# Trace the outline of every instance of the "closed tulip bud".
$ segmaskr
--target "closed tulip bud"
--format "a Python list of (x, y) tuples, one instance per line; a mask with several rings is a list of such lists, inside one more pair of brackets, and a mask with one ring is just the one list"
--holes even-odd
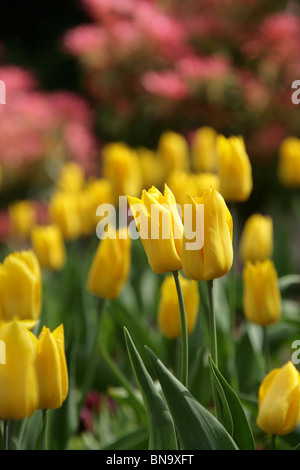
[(66, 162), (62, 167), (59, 173), (58, 178), (56, 184), (58, 190), (77, 193), (83, 189), (85, 181), (85, 176), (82, 167), (75, 162)]
[(300, 188), (300, 139), (293, 137), (289, 137), (284, 140), (281, 145), (279, 149), (278, 173), (279, 179), (282, 184), (287, 187), (294, 188)]
[(129, 204), (140, 234), (141, 239), (150, 265), (152, 269), (155, 273), (163, 273), (176, 271), (182, 268), (181, 257), (181, 248), (183, 228), (182, 222), (178, 210), (175, 198), (169, 187), (165, 184), (164, 195), (154, 186), (147, 191), (143, 190), (141, 199), (128, 197)]
[(2, 265), (0, 265), (0, 318), (6, 322), (16, 319), (24, 322), (30, 326), (34, 326), (40, 316), (41, 310), (41, 275), (40, 266), (36, 256), (32, 251), (23, 251), (10, 254), (6, 257)]
[[(210, 187), (204, 193), (202, 197), (194, 197), (188, 196), (185, 206), (184, 217), (184, 224), (185, 228), (183, 237), (182, 248), (182, 264), (183, 270), (187, 277), (198, 281), (211, 280), (224, 276), (231, 268), (233, 260), (233, 253), (232, 238), (233, 224), (232, 217), (223, 198), (214, 188)], [(190, 221), (187, 221), (186, 214), (186, 206), (191, 207)], [(203, 217), (196, 218), (201, 204), (203, 208)], [(195, 225), (194, 236), (186, 230)]]
[(241, 260), (245, 263), (247, 260), (252, 261), (262, 261), (271, 257), (273, 250), (273, 222), (271, 217), (258, 214), (253, 214), (247, 219), (241, 236), (239, 248), (239, 255)]
[(197, 185), (195, 175), (189, 173), (181, 170), (173, 170), (168, 176), (167, 180), (167, 184), (170, 189), (174, 195), (177, 203), (183, 208), (186, 200), (187, 194), (192, 194), (190, 195), (197, 196)]
[(37, 408), (38, 402), (38, 386), (35, 366), (36, 352), (36, 337), (17, 321), (14, 321), (7, 324), (0, 329), (0, 340), (5, 346), (5, 363), (0, 365), (0, 418), (5, 419), (18, 420), (32, 415)]
[(161, 136), (159, 140), (158, 145), (157, 151), (163, 163), (164, 169), (167, 176), (170, 173), (175, 170), (189, 171), (189, 149), (188, 144), (185, 138), (181, 135), (175, 132), (169, 131), (165, 131)]
[[(181, 330), (181, 323), (180, 312), (175, 282), (173, 275), (170, 275), (165, 277), (161, 287), (161, 295), (158, 313), (158, 323), (161, 330), (167, 338), (172, 339), (180, 337), (182, 333)], [(188, 335), (190, 335), (194, 330), (197, 318), (200, 298), (199, 295), (198, 285), (196, 281), (187, 279), (180, 275), (179, 276), (185, 306), (187, 326)]]
[(67, 366), (64, 347), (64, 330), (62, 324), (51, 333), (50, 329), (44, 326), (41, 333), (38, 338), (37, 346), (36, 369), (38, 382), (39, 394), (38, 409), (55, 409), (61, 407), (67, 396), (69, 387), (69, 383)]
[(267, 374), (260, 386), (259, 391), (259, 400), (257, 422), (259, 428), (268, 433), (275, 435), (285, 435), (290, 433), (298, 426), (300, 419), (300, 374), (291, 361), (289, 361), (283, 367), (274, 369)]
[(196, 172), (206, 172), (210, 173), (216, 171), (218, 168), (219, 163), (216, 148), (216, 140), (217, 134), (214, 128), (204, 126), (196, 131), (193, 138), (191, 146), (192, 154), (192, 159), (193, 167)]
[(64, 241), (60, 228), (54, 224), (44, 226), (35, 226), (31, 233), (31, 241), (33, 250), (37, 256), (40, 264), (43, 268), (54, 271), (59, 270), (64, 266), (66, 259), (66, 253)]
[(51, 222), (59, 226), (62, 232), (63, 236), (65, 240), (70, 241), (77, 239), (81, 234), (81, 222), (79, 213), (77, 200), (72, 193), (59, 191), (54, 193), (49, 203), (49, 211)]
[(137, 152), (124, 143), (115, 142), (105, 145), (102, 150), (103, 176), (111, 182), (113, 186), (115, 199), (117, 204), (118, 197), (128, 195), (135, 196), (139, 195), (142, 188), (142, 175)]
[(138, 151), (139, 159), (141, 167), (143, 184), (143, 188), (149, 188), (153, 186), (159, 187), (162, 183), (164, 175), (160, 159), (158, 157), (157, 153), (149, 149), (145, 148), (139, 148)]
[(241, 202), (246, 201), (249, 197), (253, 187), (252, 173), (252, 169), (250, 161), (246, 151), (243, 139), (240, 137), (229, 137), (228, 139), (221, 135), (217, 136), (217, 148), (219, 156), (220, 166), (219, 175), (220, 173), (220, 192), (226, 201), (235, 202), (233, 201)]
[(245, 266), (243, 272), (244, 291), (243, 296), (244, 314), (248, 321), (263, 326), (274, 323), (280, 318), (281, 312), (281, 297), (278, 282), (278, 278), (274, 263), (270, 260), (264, 260), (266, 261), (252, 263), (248, 261)]
[(36, 221), (36, 210), (34, 204), (28, 200), (23, 200), (25, 201), (20, 201), (10, 204), (8, 208), (9, 219), (11, 224), (12, 233), (22, 238), (28, 238), (30, 234), (31, 228), (35, 225)]
[(130, 273), (131, 259), (131, 240), (128, 235), (126, 228), (115, 231), (112, 227), (109, 227), (105, 238), (101, 239), (89, 272), (87, 283), (87, 290), (91, 293), (101, 298), (115, 298), (119, 296), (128, 279)]
[(206, 190), (207, 189), (211, 187), (215, 188), (219, 193), (220, 187), (220, 180), (218, 175), (210, 172), (204, 172), (195, 175), (196, 194), (194, 195), (198, 196), (202, 196)]

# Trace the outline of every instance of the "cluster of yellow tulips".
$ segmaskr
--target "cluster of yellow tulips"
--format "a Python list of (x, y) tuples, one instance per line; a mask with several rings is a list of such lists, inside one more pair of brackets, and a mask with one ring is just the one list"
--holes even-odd
[[(209, 356), (212, 362), (211, 384), (215, 416), (223, 427), (224, 401), (220, 400), (220, 386), (229, 402), (235, 394), (223, 377), (219, 375), (218, 327), (214, 299), (216, 280), (226, 278), (232, 294), (236, 291), (235, 257), (242, 265), (243, 298), (242, 308), (245, 321), (260, 328), (267, 344), (267, 328), (279, 321), (282, 313), (282, 302), (278, 276), (273, 259), (274, 230), (272, 216), (254, 213), (247, 219), (238, 238), (234, 208), (235, 204), (248, 201), (254, 185), (250, 160), (242, 137), (224, 137), (208, 126), (196, 131), (191, 143), (175, 132), (164, 132), (155, 150), (144, 148), (134, 149), (121, 142), (110, 143), (102, 147), (99, 178), (87, 179), (79, 166), (72, 162), (66, 162), (56, 175), (53, 189), (46, 204), (46, 223), (39, 222), (34, 202), (27, 200), (11, 203), (8, 210), (13, 237), (11, 244), (23, 247), (7, 255), (0, 266), (0, 416), (4, 421), (25, 419), (36, 411), (60, 408), (67, 398), (69, 390), (68, 366), (65, 351), (64, 327), (62, 322), (52, 331), (41, 323), (42, 297), (42, 270), (55, 272), (63, 270), (74, 251), (69, 252), (69, 246), (78, 241), (93, 239), (99, 219), (97, 208), (103, 204), (110, 204), (118, 211), (118, 197), (127, 196), (129, 215), (133, 216), (149, 266), (159, 280), (159, 299), (155, 316), (159, 330), (168, 341), (181, 339), (181, 370), (180, 385), (169, 377), (175, 392), (189, 389), (190, 372), (189, 367), (190, 357), (189, 340), (196, 328), (201, 303), (208, 304)], [(92, 255), (83, 289), (97, 299), (112, 301), (121, 298), (129, 281), (135, 261), (132, 256), (133, 243), (127, 226), (108, 225), (105, 235), (95, 246), (91, 243)], [(288, 360), (274, 369), (266, 362), (264, 379), (258, 378), (260, 382), (256, 425), (263, 431), (272, 435), (290, 434), (300, 422), (300, 375), (293, 363)], [(283, 142), (280, 151), (278, 171), (280, 181), (287, 187), (299, 187), (299, 141), (293, 137)], [(126, 333), (127, 346), (137, 381), (152, 424), (155, 420), (151, 413), (151, 401), (155, 395), (128, 333)], [(84, 400), (93, 383), (94, 365), (91, 355), (87, 360), (89, 365), (81, 399)], [(238, 447), (235, 437), (224, 425), (225, 446)], [(167, 377), (167, 372), (160, 368), (149, 354), (158, 378)], [(189, 217), (192, 222), (192, 235), (187, 230), (187, 216), (180, 209), (190, 207)], [(194, 249), (190, 246), (200, 234), (201, 244)], [(235, 314), (234, 310), (232, 337), (227, 340), (234, 345)], [(96, 349), (100, 326), (94, 325)], [(156, 238), (151, 236), (152, 224), (157, 224)], [(157, 448), (167, 444), (162, 440), (151, 445)], [(205, 432), (214, 434), (214, 421)], [(207, 284), (206, 296), (201, 288), (203, 282)], [(179, 436), (180, 427), (172, 413)], [(196, 219), (200, 207), (203, 218)], [(127, 392), (131, 389), (123, 377)], [(167, 397), (171, 388), (163, 390)], [(147, 222), (146, 231), (142, 225), (143, 221)]]

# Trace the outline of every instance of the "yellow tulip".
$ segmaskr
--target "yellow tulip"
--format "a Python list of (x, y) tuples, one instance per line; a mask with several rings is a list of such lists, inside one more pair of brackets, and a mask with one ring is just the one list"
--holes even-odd
[[(182, 264), (183, 270), (187, 277), (198, 281), (211, 280), (224, 276), (231, 268), (233, 260), (232, 233), (233, 229), (233, 224), (232, 217), (222, 196), (212, 187), (209, 187), (204, 193), (202, 197), (196, 197), (188, 196), (185, 207), (190, 205), (191, 211), (190, 221), (186, 221), (186, 208), (184, 212), (185, 226), (182, 245)], [(194, 231), (195, 235), (193, 239), (185, 227), (189, 228), (197, 223), (197, 214), (201, 204), (204, 210), (203, 219), (199, 220)], [(196, 241), (197, 235), (199, 242), (202, 238), (203, 244), (196, 243), (200, 247), (192, 246)]]
[(217, 134), (214, 128), (206, 126), (200, 128), (195, 132), (191, 146), (192, 159), (193, 167), (194, 171), (199, 172), (206, 172), (210, 173), (216, 171), (218, 168), (218, 157), (216, 149), (216, 140)]
[(240, 238), (239, 253), (240, 258), (243, 262), (250, 261), (261, 261), (271, 257), (273, 250), (273, 222), (271, 217), (260, 214), (252, 214), (247, 220)]
[(259, 404), (257, 420), (257, 424), (259, 428), (268, 433), (276, 435), (285, 435), (291, 433), (299, 423), (300, 419), (300, 374), (291, 361), (289, 361), (283, 367), (274, 369), (267, 374), (260, 386), (259, 391)]
[(81, 234), (81, 222), (78, 207), (78, 203), (76, 198), (73, 194), (68, 192), (58, 191), (53, 194), (49, 203), (49, 212), (50, 218), (52, 223), (57, 224), (60, 228), (65, 239), (65, 240), (69, 241), (77, 239)]
[(168, 175), (167, 180), (167, 184), (170, 189), (174, 195), (177, 203), (183, 208), (186, 200), (187, 194), (190, 194), (197, 197), (197, 183), (194, 175), (185, 171), (177, 169), (173, 171)]
[(64, 347), (64, 331), (62, 323), (51, 333), (50, 329), (44, 326), (38, 338), (37, 347), (36, 368), (38, 383), (39, 394), (38, 409), (55, 409), (61, 407), (67, 396), (69, 387), (68, 373)]
[(170, 174), (173, 170), (179, 170), (188, 171), (190, 166), (189, 161), (189, 149), (188, 144), (184, 136), (172, 131), (165, 131), (161, 136), (158, 143), (157, 152), (161, 159), (166, 175)]
[(18, 201), (10, 204), (8, 208), (8, 212), (9, 218), (11, 225), (13, 234), (14, 234), (23, 238), (28, 238), (30, 234), (32, 228), (36, 222), (36, 210), (34, 204), (28, 200)]
[(279, 150), (278, 173), (279, 179), (284, 186), (294, 188), (300, 188), (300, 139), (295, 137), (289, 137), (284, 140), (280, 146)]
[(0, 329), (0, 340), (5, 346), (5, 364), (0, 364), (0, 418), (5, 419), (19, 420), (32, 415), (37, 408), (38, 402), (38, 386), (35, 366), (36, 352), (36, 339), (34, 335), (26, 329), (23, 325), (16, 321), (7, 324)]
[(142, 188), (142, 175), (137, 152), (133, 149), (124, 143), (118, 142), (107, 144), (102, 148), (102, 163), (103, 177), (107, 179), (112, 183), (114, 190), (114, 195), (116, 202), (119, 196), (127, 196), (125, 195), (137, 196), (140, 192)]
[(211, 172), (204, 172), (196, 174), (195, 174), (194, 178), (196, 187), (196, 196), (202, 196), (206, 190), (207, 189), (211, 187), (215, 188), (219, 193), (220, 189), (220, 180), (219, 175), (216, 174)]
[(69, 162), (65, 163), (60, 170), (57, 180), (56, 185), (58, 190), (77, 193), (83, 189), (85, 181), (85, 175), (83, 170), (81, 166), (75, 162)]
[(123, 228), (117, 231), (111, 227), (109, 227), (105, 238), (100, 241), (89, 272), (87, 283), (87, 290), (91, 293), (101, 298), (115, 298), (119, 296), (123, 288), (129, 277), (131, 264), (131, 240), (128, 235), (127, 228)]
[(270, 260), (266, 260), (253, 263), (249, 261), (245, 265), (243, 272), (244, 291), (243, 296), (244, 314), (248, 321), (262, 326), (274, 323), (280, 318), (281, 312), (281, 297), (278, 282), (278, 278), (274, 263)]
[(141, 239), (150, 265), (152, 269), (155, 273), (163, 273), (176, 271), (182, 268), (181, 257), (181, 248), (183, 228), (182, 222), (178, 210), (175, 198), (169, 187), (165, 184), (164, 195), (154, 186), (147, 191), (143, 189), (141, 199), (137, 198), (128, 197), (129, 204), (140, 234)]
[(252, 169), (250, 161), (246, 151), (244, 142), (241, 137), (232, 137), (226, 138), (220, 134), (217, 138), (217, 148), (219, 156), (220, 166), (219, 172), (220, 178), (220, 192), (226, 201), (231, 202), (235, 201), (240, 202), (246, 201), (249, 197), (253, 187), (252, 173)]
[(41, 309), (41, 275), (40, 266), (36, 256), (32, 251), (23, 251), (10, 254), (5, 258), (0, 268), (0, 317), (4, 322), (8, 322), (17, 319), (26, 323), (28, 327), (33, 326), (40, 317)]
[(31, 241), (33, 250), (37, 256), (40, 264), (43, 268), (54, 271), (59, 270), (64, 266), (66, 259), (66, 253), (64, 241), (61, 231), (58, 225), (53, 224), (45, 226), (35, 226), (31, 233)]
[[(164, 280), (161, 287), (161, 294), (158, 313), (158, 323), (161, 330), (166, 337), (170, 339), (173, 339), (181, 336), (181, 323), (180, 312), (175, 281), (173, 275), (167, 275)], [(197, 318), (200, 297), (197, 282), (179, 275), (180, 282), (185, 306), (188, 336), (194, 331)]]

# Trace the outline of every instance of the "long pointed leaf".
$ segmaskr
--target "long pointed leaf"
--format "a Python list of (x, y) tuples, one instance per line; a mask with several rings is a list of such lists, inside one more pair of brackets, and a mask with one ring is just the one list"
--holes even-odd
[(160, 394), (145, 366), (126, 328), (124, 328), (126, 342), (127, 348), (134, 373), (143, 398), (147, 414), (149, 427), (149, 448), (152, 450), (177, 450), (177, 442), (175, 428), (173, 421), (167, 406)]
[(183, 450), (238, 450), (237, 445), (222, 424), (205, 408), (200, 404), (181, 382), (178, 381), (150, 349), (146, 347), (151, 362), (154, 370), (161, 385), (163, 393), (173, 418), (181, 445)]
[(255, 445), (252, 433), (245, 413), (239, 398), (235, 392), (223, 376), (210, 357), (210, 364), (213, 374), (213, 378), (216, 382), (217, 388), (218, 391), (227, 416), (229, 411), (232, 420), (228, 420), (229, 424), (229, 427), (225, 426), (237, 444), (240, 450), (255, 450)]

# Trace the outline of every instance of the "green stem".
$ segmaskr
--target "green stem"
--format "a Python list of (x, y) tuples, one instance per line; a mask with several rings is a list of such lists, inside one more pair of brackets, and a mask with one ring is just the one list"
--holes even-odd
[(217, 344), (216, 323), (214, 308), (213, 299), (213, 280), (208, 280), (210, 281), (207, 281), (208, 292), (209, 310), (209, 315), (210, 337), (210, 343), (211, 355), (214, 362), (217, 367), (218, 367), (218, 359)]
[(267, 330), (267, 326), (263, 326), (263, 348), (265, 360), (265, 366), (266, 372), (267, 374), (270, 370), (270, 357), (269, 344)]
[(275, 446), (276, 435), (274, 434), (272, 434), (271, 437), (271, 450), (275, 450), (276, 447)]
[(183, 295), (179, 278), (178, 271), (174, 271), (173, 274), (176, 286), (177, 294), (179, 303), (181, 323), (181, 333), (182, 331), (181, 337), (182, 341), (181, 360), (181, 381), (186, 388), (188, 388), (188, 336), (186, 315), (184, 302)]
[(8, 450), (8, 443), (9, 425), (9, 421), (7, 420), (3, 420), (3, 448), (4, 450)]

